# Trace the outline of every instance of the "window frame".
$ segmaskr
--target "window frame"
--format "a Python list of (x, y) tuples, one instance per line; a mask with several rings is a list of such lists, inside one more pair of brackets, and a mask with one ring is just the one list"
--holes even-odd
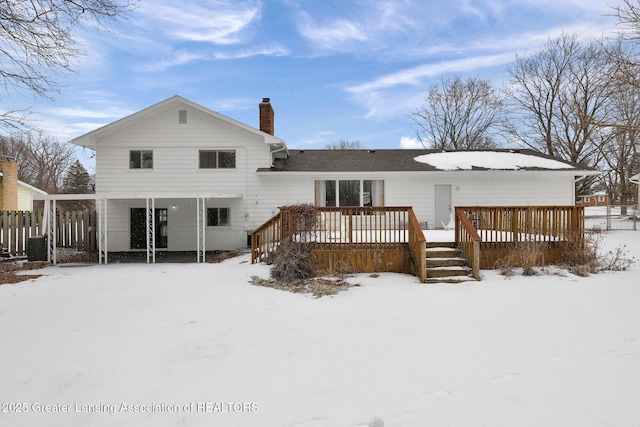
[[(225, 227), (231, 227), (231, 209), (228, 207), (207, 207), (206, 216), (206, 227), (212, 227), (216, 228)], [(226, 223), (222, 224), (213, 224), (210, 222), (212, 218), (209, 212), (214, 210), (218, 212), (217, 215), (218, 222), (220, 222), (221, 215), (220, 214), (221, 211), (226, 211)]]
[[(363, 207), (384, 206), (384, 179), (317, 179), (314, 181), (315, 201), (316, 206), (327, 207)], [(341, 195), (340, 189), (345, 189), (349, 186), (348, 182), (355, 182), (359, 182), (358, 191), (359, 205), (340, 205), (347, 199)]]
[[(142, 149), (129, 149), (129, 170), (154, 170), (154, 150)], [(145, 166), (144, 153), (150, 153), (150, 166)], [(138, 159), (133, 158), (134, 154), (138, 154)], [(138, 166), (135, 165), (138, 164)]]
[[(237, 170), (237, 149), (198, 149), (198, 170), (208, 170), (212, 169), (223, 170)], [(202, 156), (205, 152), (209, 154), (215, 153), (215, 165), (208, 167), (203, 167), (203, 161)], [(221, 162), (220, 153), (233, 153), (233, 166), (221, 166)]]

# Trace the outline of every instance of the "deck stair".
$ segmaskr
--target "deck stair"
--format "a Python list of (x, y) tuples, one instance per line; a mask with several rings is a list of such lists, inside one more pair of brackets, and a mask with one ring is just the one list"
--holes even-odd
[(427, 255), (427, 283), (459, 283), (469, 281), (474, 281), (471, 270), (461, 252), (456, 246), (455, 242), (428, 242), (426, 251)]

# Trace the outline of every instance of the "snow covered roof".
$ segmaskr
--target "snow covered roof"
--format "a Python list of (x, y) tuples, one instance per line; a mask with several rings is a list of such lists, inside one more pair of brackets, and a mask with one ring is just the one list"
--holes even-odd
[(415, 157), (415, 161), (431, 165), (440, 170), (467, 170), (476, 169), (499, 170), (542, 169), (575, 169), (576, 167), (563, 161), (542, 157), (539, 155), (514, 151), (501, 152), (491, 151), (462, 151), (460, 152), (438, 152), (426, 154)]
[(335, 150), (301, 150), (289, 149), (289, 158), (276, 160), (273, 168), (260, 168), (258, 172), (403, 172), (422, 171), (426, 172), (484, 170), (519, 170), (566, 171), (573, 172), (577, 175), (600, 173), (591, 168), (548, 156), (532, 150), (510, 150), (458, 151), (387, 149)]

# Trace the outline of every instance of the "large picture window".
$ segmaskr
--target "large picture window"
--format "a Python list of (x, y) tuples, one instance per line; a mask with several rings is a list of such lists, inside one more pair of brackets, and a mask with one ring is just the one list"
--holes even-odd
[(226, 226), (230, 225), (230, 208), (207, 208), (207, 226), (214, 227), (222, 226)]
[(315, 202), (317, 206), (384, 206), (384, 201), (383, 195), (384, 191), (384, 181), (380, 180), (319, 180), (315, 182)]
[(199, 150), (199, 169), (232, 169), (236, 167), (236, 154), (235, 150)]
[(153, 151), (149, 150), (130, 150), (130, 169), (153, 169)]

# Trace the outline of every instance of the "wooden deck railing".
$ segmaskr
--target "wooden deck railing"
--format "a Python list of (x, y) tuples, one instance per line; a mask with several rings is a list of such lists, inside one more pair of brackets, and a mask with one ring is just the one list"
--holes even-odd
[(252, 263), (262, 260), (275, 250), (282, 239), (281, 214), (278, 213), (258, 228), (251, 233), (251, 249)]
[(420, 279), (422, 283), (426, 282), (427, 277), (426, 248), (426, 239), (412, 208), (409, 208), (409, 221), (408, 236), (412, 269), (413, 269), (412, 273)]
[(462, 210), (474, 226), (483, 242), (492, 242), (496, 243), (525, 241), (530, 242), (551, 242), (572, 240), (584, 234), (584, 208), (573, 206), (520, 206), (518, 207), (461, 207), (455, 208)]
[(462, 235), (458, 236), (458, 228), (469, 228), (469, 224), (476, 231), (479, 238), (480, 262), (480, 267), (484, 269), (494, 268), (495, 262), (506, 255), (513, 245), (523, 242), (532, 242), (539, 243), (544, 253), (545, 262), (552, 263), (562, 262), (562, 248), (570, 243), (575, 244), (584, 241), (584, 208), (573, 206), (528, 206), (506, 207), (456, 207), (456, 240), (464, 250), (470, 244), (464, 243), (466, 238)]
[(333, 265), (340, 256), (339, 262), (348, 264), (358, 271), (402, 271), (414, 274), (424, 280), (426, 276), (426, 240), (411, 207), (317, 207), (316, 223), (304, 230), (292, 231), (292, 221), (286, 208), (282, 208), (278, 214), (251, 233), (252, 263), (263, 260), (275, 251), (280, 241), (287, 238), (310, 244), (320, 265)]
[(455, 240), (456, 244), (462, 251), (467, 260), (468, 263), (472, 270), (473, 277), (480, 281), (480, 246), (481, 238), (471, 222), (466, 215), (463, 208), (455, 208)]

